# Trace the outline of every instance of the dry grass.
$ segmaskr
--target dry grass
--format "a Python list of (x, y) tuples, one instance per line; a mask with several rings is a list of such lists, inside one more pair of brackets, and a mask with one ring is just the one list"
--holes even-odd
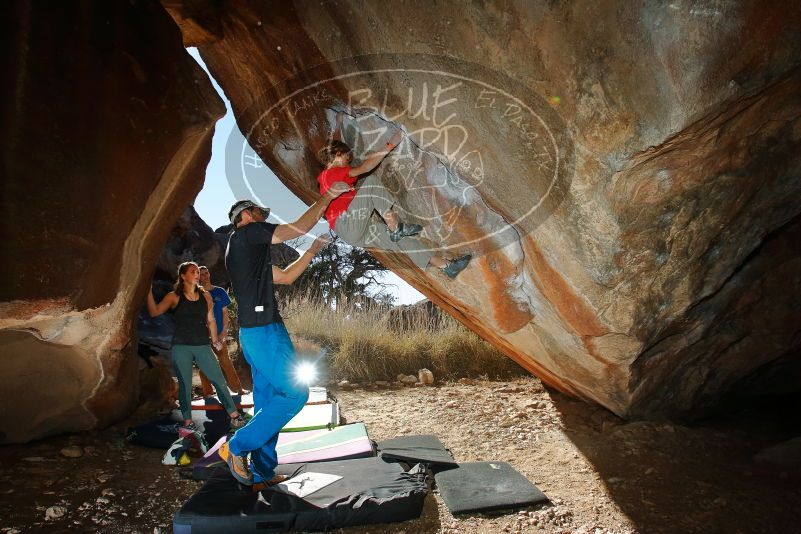
[(506, 378), (528, 374), (500, 352), (450, 317), (443, 314), (440, 320), (434, 322), (423, 311), (412, 314), (402, 330), (392, 327), (389, 315), (385, 310), (370, 308), (363, 310), (353, 308), (337, 311), (301, 298), (297, 298), (284, 307), (283, 315), (288, 329), (295, 338), (311, 340), (327, 348), (333, 377), (357, 381), (394, 380), (398, 374), (417, 374), (418, 369), (427, 368), (433, 371), (437, 379), (467, 377)]

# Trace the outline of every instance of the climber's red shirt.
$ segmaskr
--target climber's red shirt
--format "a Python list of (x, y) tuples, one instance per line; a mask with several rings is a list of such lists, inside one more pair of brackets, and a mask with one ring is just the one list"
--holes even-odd
[[(341, 181), (353, 186), (357, 181), (358, 177), (350, 177), (349, 174), (351, 167), (347, 166), (341, 167), (333, 167), (325, 170), (319, 174), (317, 178), (319, 185), (321, 194), (324, 194), (331, 186), (334, 182)], [(356, 194), (356, 191), (348, 191), (331, 201), (325, 212), (325, 216), (331, 229), (334, 229), (337, 217), (341, 214), (346, 211)]]

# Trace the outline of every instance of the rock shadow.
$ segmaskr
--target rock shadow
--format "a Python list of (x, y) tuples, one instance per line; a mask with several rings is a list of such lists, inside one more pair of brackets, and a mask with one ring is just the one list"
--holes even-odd
[(642, 533), (710, 532), (741, 533), (784, 533), (797, 531), (801, 520), (801, 474), (768, 469), (755, 463), (752, 457), (762, 449), (799, 435), (801, 416), (789, 407), (800, 405), (798, 395), (791, 399), (774, 400), (770, 405), (754, 405), (747, 409), (686, 426), (669, 422), (626, 422), (602, 408), (579, 401), (549, 390), (551, 398), (562, 419), (565, 434), (591, 465), (613, 501)]

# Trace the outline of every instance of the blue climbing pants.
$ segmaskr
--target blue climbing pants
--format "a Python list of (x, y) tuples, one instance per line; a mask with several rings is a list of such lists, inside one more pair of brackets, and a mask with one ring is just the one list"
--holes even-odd
[(241, 456), (251, 453), (251, 465), (255, 483), (272, 479), (277, 462), (276, 446), (279, 432), (302, 408), (308, 400), (308, 386), (297, 383), (294, 376), (294, 368), (296, 363), (295, 352), (286, 328), (281, 322), (267, 325), (240, 329), (240, 340), (244, 356), (251, 368), (253, 381), (254, 417), (242, 428), (237, 431), (229, 443), (231, 453)]

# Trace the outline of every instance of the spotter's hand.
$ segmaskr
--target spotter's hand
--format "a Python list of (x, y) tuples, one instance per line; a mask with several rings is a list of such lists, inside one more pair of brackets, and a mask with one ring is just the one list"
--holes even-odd
[(321, 234), (316, 237), (309, 249), (312, 254), (316, 254), (326, 246), (331, 243), (331, 238), (327, 233), (325, 234)]
[(333, 199), (337, 197), (346, 192), (354, 190), (353, 186), (341, 181), (337, 181), (339, 182), (334, 182), (326, 192), (325, 194), (328, 198)]

